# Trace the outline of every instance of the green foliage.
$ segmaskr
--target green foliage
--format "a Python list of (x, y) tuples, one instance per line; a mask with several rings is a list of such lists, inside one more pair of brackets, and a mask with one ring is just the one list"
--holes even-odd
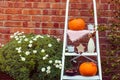
[(15, 34), (11, 36), (11, 41), (7, 43), (7, 44), (0, 49), (0, 70), (4, 72), (5, 72), (11, 76), (16, 80), (45, 80), (49, 78), (49, 80), (59, 80), (60, 78), (61, 64), (62, 46), (62, 42), (58, 39), (54, 37), (48, 35), (44, 35), (26, 34), (26, 35), (22, 33), (16, 32)]
[(110, 23), (110, 26), (109, 27), (103, 26), (98, 29), (101, 31), (107, 30), (108, 34), (107, 39), (109, 40), (110, 44), (109, 43), (107, 53), (106, 57), (107, 55), (106, 59), (104, 59), (102, 60), (103, 72), (103, 76), (110, 76), (108, 77), (112, 80), (119, 80), (120, 78), (120, 72), (119, 68), (120, 64), (120, 6), (119, 8), (120, 4), (120, 0), (111, 0), (109, 4), (113, 6), (112, 15), (114, 16), (111, 16), (112, 20)]

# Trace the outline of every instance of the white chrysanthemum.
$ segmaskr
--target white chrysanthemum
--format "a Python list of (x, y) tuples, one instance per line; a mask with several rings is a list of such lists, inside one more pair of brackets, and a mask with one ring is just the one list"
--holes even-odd
[(47, 37), (50, 37), (50, 35), (47, 35)]
[(36, 35), (36, 38), (39, 38), (40, 36), (41, 35)]
[(23, 51), (19, 50), (18, 49), (18, 53), (21, 53)]
[(58, 63), (57, 65), (55, 65), (56, 68), (60, 68), (59, 67)]
[(50, 55), (46, 54), (45, 57), (48, 57)]
[(21, 57), (21, 60), (24, 61), (26, 60), (25, 57)]
[(46, 71), (48, 75), (51, 71), (50, 70), (46, 70)]
[(60, 42), (60, 38), (57, 38), (57, 41)]
[(16, 48), (16, 50), (21, 50), (21, 47), (17, 47), (19, 48)]
[(48, 66), (47, 69), (50, 70), (51, 68), (52, 67)]
[(52, 47), (52, 44), (50, 43), (49, 42), (48, 47)]
[(24, 41), (28, 41), (28, 38), (25, 38)]
[(37, 38), (32, 39), (35, 41), (37, 41)]
[(32, 44), (29, 44), (28, 47), (32, 47)]
[(25, 54), (28, 55), (31, 53), (28, 51), (26, 51)]
[(25, 38), (27, 36), (23, 35), (22, 38)]
[(32, 39), (31, 41), (30, 39), (29, 43), (33, 43)]
[(18, 36), (17, 38), (14, 39), (19, 40)]
[(61, 61), (59, 59), (58, 63), (61, 64)]
[(55, 63), (59, 63), (59, 60), (55, 60)]
[(49, 60), (49, 62), (51, 65), (53, 61), (51, 60)]
[(45, 58), (47, 57), (43, 57), (43, 60), (47, 59)]
[(46, 50), (42, 49), (41, 52), (44, 53), (45, 51)]
[(3, 47), (5, 45), (3, 44), (0, 46)]
[(37, 50), (33, 50), (33, 53), (37, 53)]
[(18, 43), (21, 43), (21, 40), (19, 40)]
[(44, 67), (40, 70), (43, 72), (45, 72), (46, 69)]
[(10, 37), (11, 39), (15, 37), (13, 36), (12, 34)]

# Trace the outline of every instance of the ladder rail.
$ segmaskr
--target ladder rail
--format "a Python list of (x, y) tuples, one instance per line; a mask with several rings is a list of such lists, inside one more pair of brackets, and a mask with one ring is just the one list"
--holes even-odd
[(67, 33), (66, 35), (67, 31), (68, 26), (67, 28), (68, 24), (68, 18), (69, 12), (68, 14), (69, 10), (69, 0), (67, 0), (66, 4), (66, 8), (65, 21), (64, 34), (63, 46), (62, 59), (62, 63), (61, 76), (61, 80), (62, 80), (64, 74), (64, 70), (65, 62), (64, 64), (65, 60), (65, 52), (67, 41)]
[(98, 58), (98, 62), (99, 72), (100, 80), (102, 80), (102, 73), (101, 64), (100, 53), (100, 49), (99, 40), (99, 36), (98, 29), (97, 31), (98, 25), (97, 14), (97, 10), (96, 5), (97, 7), (96, 2), (96, 0), (93, 0), (93, 4), (94, 16), (94, 20), (96, 33), (96, 47), (98, 55), (97, 58)]

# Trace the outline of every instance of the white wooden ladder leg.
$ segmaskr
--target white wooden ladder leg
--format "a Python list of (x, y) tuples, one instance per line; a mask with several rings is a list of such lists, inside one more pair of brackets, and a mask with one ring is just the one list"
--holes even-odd
[(69, 13), (68, 15), (69, 9), (69, 0), (67, 0), (66, 4), (66, 8), (65, 21), (64, 34), (63, 46), (62, 59), (62, 63), (61, 76), (61, 80), (64, 80), (62, 79), (64, 74), (65, 61), (65, 51), (67, 43), (67, 30), (68, 26), (67, 28), (68, 24), (68, 17)]

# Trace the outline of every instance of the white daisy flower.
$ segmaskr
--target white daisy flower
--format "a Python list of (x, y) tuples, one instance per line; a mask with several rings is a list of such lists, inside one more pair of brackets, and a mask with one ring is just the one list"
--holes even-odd
[(48, 47), (52, 47), (52, 44), (50, 43), (49, 42)]
[(59, 59), (58, 63), (61, 64), (61, 61)]
[(45, 51), (46, 50), (42, 49), (41, 52), (44, 53)]
[(44, 67), (40, 70), (43, 72), (45, 72), (46, 69)]
[(59, 60), (55, 60), (55, 63), (59, 63)]
[(25, 57), (21, 57), (21, 60), (24, 61), (26, 60)]
[(28, 51), (26, 51), (25, 54), (28, 55), (31, 53)]
[(21, 53), (23, 51), (19, 50), (18, 49), (18, 53)]
[(19, 48), (16, 48), (16, 50), (21, 50), (21, 47), (17, 47)]
[(37, 38), (32, 39), (35, 41), (37, 41)]
[(32, 39), (31, 41), (30, 39), (29, 43), (33, 43)]
[(50, 55), (46, 54), (45, 57), (48, 57)]
[(47, 69), (50, 70), (51, 68), (52, 67), (48, 66)]
[(13, 36), (12, 34), (10, 37), (11, 39), (15, 37)]
[(50, 65), (53, 61), (51, 60), (49, 60)]
[(43, 60), (47, 59), (45, 58), (47, 57), (43, 57)]
[(28, 47), (32, 47), (32, 44), (29, 44)]
[(47, 37), (50, 37), (50, 35), (47, 35)]
[(27, 36), (23, 35), (22, 38), (25, 38)]
[(55, 65), (56, 68), (60, 68), (59, 67), (58, 63), (57, 65)]
[(60, 42), (60, 38), (57, 38), (57, 41)]
[(24, 41), (28, 41), (28, 38), (25, 38)]
[(21, 43), (21, 40), (19, 40), (18, 43)]
[(37, 50), (33, 50), (33, 53), (37, 53)]
[(48, 75), (51, 71), (50, 70), (46, 70), (46, 71)]
[(5, 45), (3, 44), (0, 46), (3, 47)]

